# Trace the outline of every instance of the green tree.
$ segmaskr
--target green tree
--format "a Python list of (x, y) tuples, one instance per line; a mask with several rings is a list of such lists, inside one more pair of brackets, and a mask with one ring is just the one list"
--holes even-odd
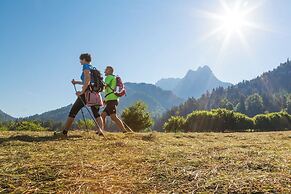
[(131, 130), (138, 131), (143, 131), (149, 128), (153, 125), (153, 119), (152, 119), (147, 107), (145, 103), (141, 101), (137, 101), (135, 104), (125, 109), (124, 110), (121, 117), (122, 117), (123, 121), (133, 129)]
[(248, 96), (245, 103), (246, 105), (246, 111), (249, 116), (255, 116), (255, 115), (263, 113), (264, 109), (263, 103), (263, 99), (262, 98), (259, 94), (255, 93), (255, 94)]
[(166, 132), (180, 132), (184, 131), (185, 124), (186, 120), (184, 117), (177, 116), (173, 116), (164, 124), (163, 128), (165, 131)]
[(223, 98), (220, 103), (220, 106), (218, 107), (223, 108), (229, 110), (233, 110), (233, 105), (227, 98)]
[(238, 104), (236, 105), (235, 110), (235, 111), (245, 114), (246, 112), (245, 101), (243, 97), (240, 97), (240, 100)]

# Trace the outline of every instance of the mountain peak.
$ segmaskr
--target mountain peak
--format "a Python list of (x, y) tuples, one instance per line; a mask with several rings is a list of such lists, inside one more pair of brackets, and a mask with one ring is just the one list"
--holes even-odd
[(196, 71), (194, 70), (190, 70), (192, 69), (188, 70), (188, 71), (185, 76), (185, 78), (189, 78), (199, 75), (208, 76), (213, 74), (213, 73), (209, 66), (205, 65), (206, 66), (199, 66)]
[(205, 65), (205, 66), (200, 67), (202, 66), (198, 67), (197, 71), (202, 71), (212, 73), (212, 71), (209, 66)]
[(209, 66), (205, 65), (206, 66), (201, 66), (199, 67), (195, 70), (189, 70), (183, 78), (179, 79), (164, 79), (159, 81), (156, 85), (162, 88), (163, 89), (168, 89), (178, 96), (184, 99), (191, 97), (193, 97), (197, 98), (207, 91), (210, 91), (215, 88), (220, 87), (227, 87), (231, 85), (230, 83), (223, 82), (216, 78), (216, 77), (212, 71)]

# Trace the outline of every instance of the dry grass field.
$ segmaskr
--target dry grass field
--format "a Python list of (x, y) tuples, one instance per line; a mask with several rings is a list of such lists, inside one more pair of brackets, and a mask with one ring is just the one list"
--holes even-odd
[(0, 193), (291, 193), (291, 132), (241, 133), (180, 133), (176, 134), (170, 133), (142, 133), (130, 134), (108, 133), (106, 140), (96, 136), (93, 132), (85, 132), (75, 131), (70, 133), (67, 139), (57, 139), (53, 137), (51, 132), (0, 132)]

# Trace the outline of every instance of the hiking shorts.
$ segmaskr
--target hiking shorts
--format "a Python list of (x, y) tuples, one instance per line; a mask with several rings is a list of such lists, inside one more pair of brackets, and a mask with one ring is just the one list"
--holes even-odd
[(110, 100), (106, 102), (106, 105), (104, 110), (102, 111), (104, 112), (109, 116), (112, 114), (116, 114), (118, 103), (118, 101), (116, 100)]
[[(74, 118), (75, 118), (78, 113), (84, 106), (83, 102), (86, 103), (85, 100), (85, 94), (82, 94), (80, 97), (79, 96), (73, 105), (70, 111), (69, 116), (69, 117)], [(99, 110), (99, 106), (92, 106), (91, 109), (95, 118), (96, 118), (100, 117)], [(81, 97), (81, 100), (80, 98)]]

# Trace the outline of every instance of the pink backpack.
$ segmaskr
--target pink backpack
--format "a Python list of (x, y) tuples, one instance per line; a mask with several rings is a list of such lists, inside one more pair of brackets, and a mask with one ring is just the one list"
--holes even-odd
[(126, 90), (121, 78), (122, 77), (116, 76), (116, 80), (117, 84), (116, 83), (117, 88), (115, 92), (115, 95), (119, 97), (121, 97), (126, 95)]
[(93, 91), (88, 90), (87, 92), (86, 90), (85, 97), (86, 101), (86, 105), (89, 106), (89, 107), (99, 105), (97, 106), (101, 106), (105, 105), (103, 103), (102, 96), (100, 95), (101, 94)]

